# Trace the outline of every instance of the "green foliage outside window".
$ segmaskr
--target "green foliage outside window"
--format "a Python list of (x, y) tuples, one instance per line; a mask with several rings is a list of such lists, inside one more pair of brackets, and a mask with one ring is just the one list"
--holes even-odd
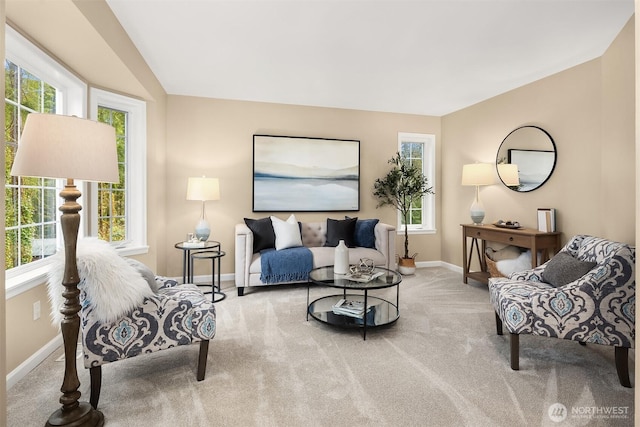
[[(401, 156), (407, 164), (421, 172), (423, 171), (423, 157), (424, 145), (421, 143), (415, 143), (403, 142), (401, 145)], [(410, 225), (422, 224), (423, 218), (423, 195), (421, 194), (411, 198), (409, 209), (409, 214), (407, 218), (409, 226)], [(401, 216), (401, 222), (404, 226), (406, 224), (404, 216)]]
[(116, 133), (117, 153), (118, 159), (119, 179), (119, 183), (102, 183), (98, 184), (98, 237), (107, 241), (124, 241), (126, 238), (126, 151), (127, 129), (127, 113), (122, 111), (104, 107), (98, 107), (98, 121), (112, 125), (115, 129)]
[(55, 180), (30, 177), (14, 177), (10, 174), (24, 123), (28, 114), (33, 112), (46, 113), (55, 113), (57, 92), (55, 88), (10, 61), (5, 60), (5, 196), (5, 268), (10, 269), (50, 255), (46, 242), (56, 238), (56, 195)]

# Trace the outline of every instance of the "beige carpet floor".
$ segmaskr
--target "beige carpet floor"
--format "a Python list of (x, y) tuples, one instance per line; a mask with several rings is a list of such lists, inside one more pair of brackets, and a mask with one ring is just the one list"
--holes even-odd
[[(107, 426), (532, 426), (633, 426), (633, 390), (619, 385), (614, 365), (613, 348), (538, 337), (521, 336), (520, 372), (509, 369), (509, 336), (497, 336), (486, 286), (478, 283), (463, 284), (461, 274), (442, 268), (428, 268), (404, 279), (400, 289), (400, 319), (391, 326), (369, 331), (365, 342), (358, 331), (337, 329), (305, 317), (306, 286), (283, 286), (248, 291), (238, 298), (232, 283), (223, 283), (228, 298), (218, 304), (218, 334), (210, 344), (206, 380), (197, 383), (195, 376), (198, 345), (187, 346), (106, 365), (103, 369), (103, 385), (99, 408), (104, 414)], [(58, 405), (59, 389), (64, 369), (59, 350), (8, 391), (8, 421), (10, 426), (42, 426)], [(79, 361), (82, 400), (88, 400), (89, 374)], [(548, 414), (560, 404), (565, 406), (565, 420), (556, 423)], [(312, 298), (332, 293), (331, 287), (312, 290)]]

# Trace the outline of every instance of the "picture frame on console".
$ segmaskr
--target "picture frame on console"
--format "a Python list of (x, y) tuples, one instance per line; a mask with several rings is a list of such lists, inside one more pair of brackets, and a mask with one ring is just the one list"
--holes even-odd
[(308, 212), (359, 211), (360, 155), (360, 140), (267, 135), (254, 134), (253, 139), (253, 212)]

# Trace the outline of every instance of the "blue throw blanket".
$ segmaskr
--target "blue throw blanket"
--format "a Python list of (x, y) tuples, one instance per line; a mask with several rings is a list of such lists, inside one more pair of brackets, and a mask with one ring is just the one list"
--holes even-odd
[(264, 283), (277, 283), (303, 281), (308, 280), (308, 275), (313, 266), (313, 257), (311, 251), (305, 247), (297, 247), (279, 250), (271, 249), (266, 249), (260, 252), (261, 256), (261, 275), (260, 280)]

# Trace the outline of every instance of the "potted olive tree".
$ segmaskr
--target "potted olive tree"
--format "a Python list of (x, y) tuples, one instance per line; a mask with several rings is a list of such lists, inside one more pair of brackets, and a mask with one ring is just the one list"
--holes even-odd
[(433, 187), (429, 186), (427, 178), (418, 166), (413, 165), (398, 153), (387, 162), (393, 166), (384, 178), (375, 179), (373, 195), (378, 199), (377, 207), (388, 205), (395, 207), (400, 213), (403, 219), (404, 229), (404, 254), (399, 258), (398, 267), (401, 274), (411, 274), (415, 272), (415, 258), (417, 254), (409, 255), (408, 227), (412, 204), (420, 204), (420, 199), (427, 194), (434, 194)]

